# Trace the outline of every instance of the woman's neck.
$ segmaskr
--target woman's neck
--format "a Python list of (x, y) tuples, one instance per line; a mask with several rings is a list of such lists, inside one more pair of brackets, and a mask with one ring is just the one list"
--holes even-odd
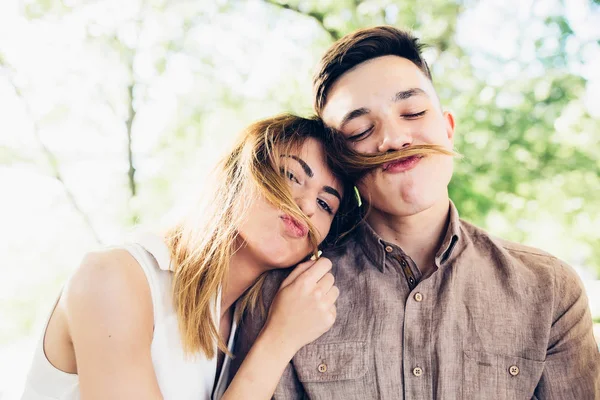
[(265, 270), (265, 267), (256, 262), (255, 258), (250, 255), (247, 247), (241, 246), (234, 254), (230, 261), (230, 266), (224, 289), (221, 296), (221, 317), (228, 312), (231, 307), (242, 295), (245, 291), (251, 287)]

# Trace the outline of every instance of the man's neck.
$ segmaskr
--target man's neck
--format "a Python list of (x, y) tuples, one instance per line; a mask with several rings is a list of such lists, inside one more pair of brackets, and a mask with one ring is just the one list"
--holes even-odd
[(398, 245), (406, 254), (410, 256), (417, 265), (422, 273), (426, 274), (434, 268), (434, 262), (437, 251), (443, 240), (448, 226), (449, 216), (449, 198), (446, 198), (437, 202), (431, 207), (418, 213), (407, 216), (397, 216), (374, 209), (371, 210), (367, 219), (370, 226), (384, 241)]

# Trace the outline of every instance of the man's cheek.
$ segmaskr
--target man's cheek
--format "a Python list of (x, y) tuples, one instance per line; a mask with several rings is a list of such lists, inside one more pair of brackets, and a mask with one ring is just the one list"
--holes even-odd
[(368, 201), (369, 197), (372, 193), (377, 191), (377, 172), (374, 171), (367, 174), (362, 178), (358, 181), (356, 185), (359, 191), (361, 198), (362, 198)]
[(363, 154), (371, 154), (376, 152), (373, 150), (374, 144), (370, 143), (370, 141), (364, 140), (363, 141), (357, 142), (352, 144), (353, 149), (357, 152)]

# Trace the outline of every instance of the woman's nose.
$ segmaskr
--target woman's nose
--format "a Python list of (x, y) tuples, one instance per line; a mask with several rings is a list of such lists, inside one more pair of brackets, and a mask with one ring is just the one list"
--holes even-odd
[(311, 197), (307, 195), (302, 195), (304, 196), (298, 196), (295, 200), (298, 206), (302, 211), (302, 212), (310, 218), (315, 213), (316, 209), (316, 200), (311, 200)]

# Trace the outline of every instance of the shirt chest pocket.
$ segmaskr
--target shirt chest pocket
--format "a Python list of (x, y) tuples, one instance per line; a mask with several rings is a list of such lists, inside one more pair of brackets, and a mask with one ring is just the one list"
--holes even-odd
[(351, 397), (344, 400), (372, 398), (376, 390), (373, 374), (368, 374), (369, 356), (369, 349), (366, 342), (345, 342), (341, 343), (319, 344), (310, 344), (303, 347), (294, 357), (292, 361), (299, 380), (310, 399), (332, 399), (337, 391), (343, 388), (343, 393), (353, 393)]
[(472, 351), (464, 351), (463, 399), (491, 399), (506, 400), (531, 399), (542, 374), (545, 362), (531, 360), (518, 357)]

